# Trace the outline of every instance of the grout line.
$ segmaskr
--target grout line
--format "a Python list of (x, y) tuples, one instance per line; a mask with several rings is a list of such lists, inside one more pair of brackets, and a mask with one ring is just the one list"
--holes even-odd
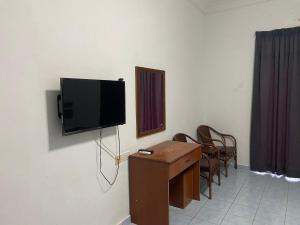
[[(201, 207), (198, 209), (196, 214), (192, 217), (191, 216), (191, 221), (190, 221), (189, 225), (191, 224), (194, 218), (196, 218), (196, 217), (200, 211), (206, 204), (208, 200), (206, 200), (202, 207)], [(201, 193), (200, 194), (201, 196)], [(201, 200), (200, 199), (200, 201), (201, 201)]]
[[(199, 208), (199, 209), (195, 215), (196, 216), (190, 217), (192, 218), (191, 221), (186, 225), (191, 225), (192, 222), (195, 217), (196, 219), (196, 217), (202, 208), (204, 208), (208, 201), (210, 201), (208, 198), (203, 205), (203, 206)], [(227, 211), (224, 217), (226, 216), (228, 211)], [(222, 220), (220, 224), (223, 222), (223, 217)], [(221, 185), (222, 183), (222, 177), (221, 179)], [(232, 204), (231, 204), (228, 210), (229, 210)], [(225, 175), (224, 178), (226, 178)], [(211, 222), (210, 222), (210, 223), (214, 224)], [(241, 188), (242, 190), (242, 187)]]
[(286, 202), (286, 209), (285, 213), (284, 224), (286, 224), (287, 211), (288, 205), (289, 194), (290, 188), (290, 184), (288, 181), (288, 190)]
[[(201, 206), (195, 215), (196, 216), (192, 216), (191, 219), (191, 221), (186, 225), (191, 225), (191, 224), (193, 220), (194, 219), (195, 219), (202, 208), (204, 208), (207, 203), (208, 202), (211, 200), (207, 199), (203, 205), (204, 206)], [(227, 178), (224, 176), (224, 180), (223, 181)], [(222, 183), (222, 177), (221, 178), (221, 185)], [(239, 191), (241, 190), (243, 185), (242, 185), (240, 190)], [(236, 196), (237, 198), (237, 196), (239, 192), (238, 192)], [(232, 204), (231, 204), (229, 208), (230, 210), (230, 208)], [(227, 211), (225, 215), (226, 217), (227, 213)], [(185, 214), (177, 213), (183, 215)], [(211, 222), (210, 222), (210, 223), (214, 224)], [(223, 201), (225, 200), (220, 200)], [(222, 173), (220, 174), (222, 175)], [(203, 196), (205, 196), (204, 194)], [(207, 188), (208, 190), (208, 187)], [(221, 222), (222, 224), (222, 221)]]
[[(196, 217), (202, 208), (205, 207), (206, 204), (208, 200), (206, 200), (202, 206), (198, 209), (194, 216), (188, 216), (182, 213), (178, 212), (179, 213), (175, 212), (173, 213), (181, 215), (188, 217), (190, 217), (190, 221), (185, 225), (191, 225), (192, 222), (195, 217), (196, 219)], [(201, 196), (201, 191), (200, 194)]]
[(263, 191), (261, 195), (261, 197), (259, 201), (259, 203), (254, 216), (253, 218), (252, 225), (254, 224), (255, 218), (259, 209), (262, 202), (263, 197), (266, 190), (271, 180), (269, 180), (267, 184), (265, 186)]
[[(191, 225), (191, 224), (193, 220), (193, 218), (194, 220), (202, 208), (204, 208), (206, 204), (209, 200), (210, 199), (206, 199), (205, 203), (198, 209), (196, 214), (193, 216), (192, 215), (190, 222), (186, 225)], [(201, 196), (201, 191), (200, 194)], [(208, 187), (207, 188), (208, 190)]]
[(222, 224), (229, 211), (237, 198), (237, 197), (245, 185), (246, 183), (246, 179), (243, 184), (241, 186), (234, 199), (230, 205), (228, 209), (222, 219), (220, 223), (218, 224)]

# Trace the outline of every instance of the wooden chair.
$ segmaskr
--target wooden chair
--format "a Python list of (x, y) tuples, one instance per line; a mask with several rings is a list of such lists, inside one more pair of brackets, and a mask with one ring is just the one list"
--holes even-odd
[[(228, 161), (233, 157), (235, 161), (235, 169), (237, 169), (237, 145), (236, 140), (234, 136), (228, 134), (224, 134), (217, 131), (211, 127), (210, 127), (206, 125), (202, 125), (197, 128), (197, 131), (198, 141), (203, 144), (208, 144), (213, 145), (218, 149), (220, 150), (220, 161), (224, 161), (225, 171), (225, 177), (229, 176), (228, 175)], [(232, 146), (227, 145), (226, 143), (226, 139), (230, 140), (232, 142)], [(212, 136), (213, 132), (217, 137), (221, 138), (219, 139), (213, 139)], [(220, 144), (220, 145), (215, 146), (214, 142), (216, 142)]]
[[(213, 176), (216, 175), (218, 176), (218, 185), (220, 185), (220, 175), (219, 156), (220, 158), (219, 150), (212, 145), (201, 144), (202, 145), (202, 158), (200, 161), (200, 171), (201, 177), (205, 178), (207, 181), (208, 186), (209, 190), (209, 199), (213, 198), (212, 197), (212, 187), (211, 185), (213, 180)], [(193, 142), (200, 144), (199, 142), (198, 142), (189, 136), (185, 134), (181, 133), (177, 133), (173, 138), (174, 141), (187, 142), (188, 142), (188, 138), (189, 139)]]

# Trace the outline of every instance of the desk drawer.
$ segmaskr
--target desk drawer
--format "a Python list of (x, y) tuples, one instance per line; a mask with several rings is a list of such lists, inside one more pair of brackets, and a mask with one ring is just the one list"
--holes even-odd
[(192, 165), (196, 162), (200, 160), (200, 156), (201, 154), (199, 149), (197, 149), (192, 152), (178, 160), (171, 164), (169, 168), (169, 179), (171, 179), (186, 169)]

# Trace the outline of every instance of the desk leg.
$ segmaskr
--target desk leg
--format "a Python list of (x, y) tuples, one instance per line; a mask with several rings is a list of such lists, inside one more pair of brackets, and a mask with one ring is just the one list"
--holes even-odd
[(198, 160), (193, 166), (193, 199), (201, 201), (200, 200), (200, 164)]
[(148, 160), (140, 160), (130, 159), (129, 164), (130, 180), (129, 178), (130, 192), (130, 209), (131, 219), (133, 223), (140, 225), (169, 225), (169, 190), (168, 169), (168, 165), (158, 162), (158, 163)]

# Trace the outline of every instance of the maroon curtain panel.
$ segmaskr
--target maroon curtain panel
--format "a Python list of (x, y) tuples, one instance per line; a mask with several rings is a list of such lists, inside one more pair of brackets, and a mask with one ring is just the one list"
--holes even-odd
[(283, 29), (265, 32), (256, 32), (255, 58), (253, 88), (250, 149), (250, 164), (251, 170), (265, 172), (267, 171), (281, 175), (282, 174), (292, 177), (296, 177), (300, 178), (300, 27), (295, 28)]
[(156, 129), (164, 126), (164, 114), (163, 83), (163, 74), (153, 72), (149, 71), (143, 71), (140, 75), (140, 87), (141, 91), (140, 94), (140, 109), (141, 113), (140, 122), (140, 127), (141, 131), (146, 131)]

